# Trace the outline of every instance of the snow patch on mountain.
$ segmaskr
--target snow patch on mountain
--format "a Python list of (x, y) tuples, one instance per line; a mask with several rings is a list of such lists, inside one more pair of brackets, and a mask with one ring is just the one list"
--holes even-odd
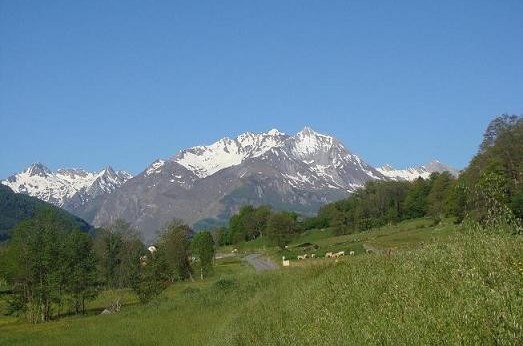
[(159, 160), (154, 161), (151, 165), (146, 171), (146, 175), (148, 176), (154, 173), (161, 173), (161, 166), (162, 168), (165, 164), (165, 160), (157, 159)]

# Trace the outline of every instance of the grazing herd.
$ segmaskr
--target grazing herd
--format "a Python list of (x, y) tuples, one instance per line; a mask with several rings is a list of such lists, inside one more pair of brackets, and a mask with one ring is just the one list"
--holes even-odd
[[(330, 258), (338, 260), (339, 257), (344, 256), (346, 255), (346, 251), (341, 251), (337, 252), (329, 252), (325, 253), (325, 258)], [(297, 259), (300, 261), (310, 258), (312, 259), (317, 258), (317, 255), (314, 253), (310, 254), (297, 255)], [(282, 258), (282, 267), (286, 267), (290, 266), (290, 260), (286, 260), (284, 256)], [(348, 255), (351, 256), (355, 255), (355, 251), (350, 251), (349, 250)]]
[[(345, 251), (340, 251), (335, 253), (331, 252), (327, 252), (325, 255), (325, 258), (339, 258), (341, 256), (345, 256)], [(349, 255), (353, 255), (356, 253), (353, 251), (349, 251)]]

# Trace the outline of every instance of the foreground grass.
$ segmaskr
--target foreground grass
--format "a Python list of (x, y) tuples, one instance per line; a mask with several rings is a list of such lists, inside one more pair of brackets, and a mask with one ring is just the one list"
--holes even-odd
[(305, 344), (311, 345), (328, 344), (340, 345), (353, 344), (523, 344), (523, 242), (521, 237), (481, 234), (466, 234), (460, 233), (449, 237), (446, 241), (438, 241), (419, 250), (407, 251), (390, 256), (383, 255), (357, 256), (339, 265), (326, 268), (311, 268), (304, 273), (295, 273), (301, 280), (286, 281), (287, 287), (275, 287), (263, 293), (259, 301), (271, 301), (271, 304), (254, 304), (245, 309), (234, 323), (236, 332), (227, 339), (229, 344), (247, 344), (270, 345)]
[[(265, 345), (430, 344), (523, 344), (523, 241), (521, 237), (493, 234), (472, 234), (460, 231), (437, 239), (421, 248), (399, 250), (391, 255), (379, 254), (355, 256), (336, 264), (332, 262), (309, 267), (255, 274), (232, 258), (213, 279), (202, 282), (175, 285), (156, 301), (145, 306), (129, 305), (119, 314), (66, 319), (36, 326), (18, 322), (0, 323), (0, 345), (22, 344), (49, 345), (63, 344), (88, 345), (140, 345), (149, 344), (182, 345)], [(381, 237), (376, 233), (364, 241), (377, 240)]]

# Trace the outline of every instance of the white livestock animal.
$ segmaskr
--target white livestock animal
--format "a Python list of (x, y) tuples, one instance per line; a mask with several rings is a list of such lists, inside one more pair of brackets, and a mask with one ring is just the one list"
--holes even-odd
[(238, 251), (238, 249), (234, 248), (234, 250), (233, 248), (231, 252), (233, 253), (237, 253)]
[(311, 253), (311, 258), (315, 258), (316, 256), (317, 255), (313, 253), (312, 255)]
[(355, 255), (355, 251), (350, 251), (349, 254), (351, 256)]
[(152, 253), (156, 252), (157, 250), (158, 249), (154, 246), (149, 246), (148, 249), (149, 252)]
[(332, 252), (328, 252), (325, 254), (325, 258), (332, 258), (333, 257), (333, 253)]
[(282, 260), (282, 265), (283, 267), (287, 267), (290, 266), (290, 260), (285, 260), (285, 258), (283, 255)]
[(340, 251), (340, 252), (335, 253), (331, 255), (331, 258), (336, 258), (336, 259), (340, 257), (340, 256), (344, 256), (345, 254), (345, 252), (344, 251)]
[(302, 260), (306, 259), (308, 255), (306, 254), (302, 255), (298, 255), (297, 258), (298, 260)]

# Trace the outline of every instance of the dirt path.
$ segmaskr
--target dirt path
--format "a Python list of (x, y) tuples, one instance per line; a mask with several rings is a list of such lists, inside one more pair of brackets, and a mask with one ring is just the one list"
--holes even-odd
[(219, 259), (233, 257), (237, 255), (233, 253), (216, 253), (215, 255), (215, 259)]
[(246, 256), (242, 259), (244, 260), (254, 267), (256, 271), (260, 272), (261, 271), (273, 270), (278, 268), (278, 265), (275, 263), (270, 259), (260, 254), (251, 254)]

